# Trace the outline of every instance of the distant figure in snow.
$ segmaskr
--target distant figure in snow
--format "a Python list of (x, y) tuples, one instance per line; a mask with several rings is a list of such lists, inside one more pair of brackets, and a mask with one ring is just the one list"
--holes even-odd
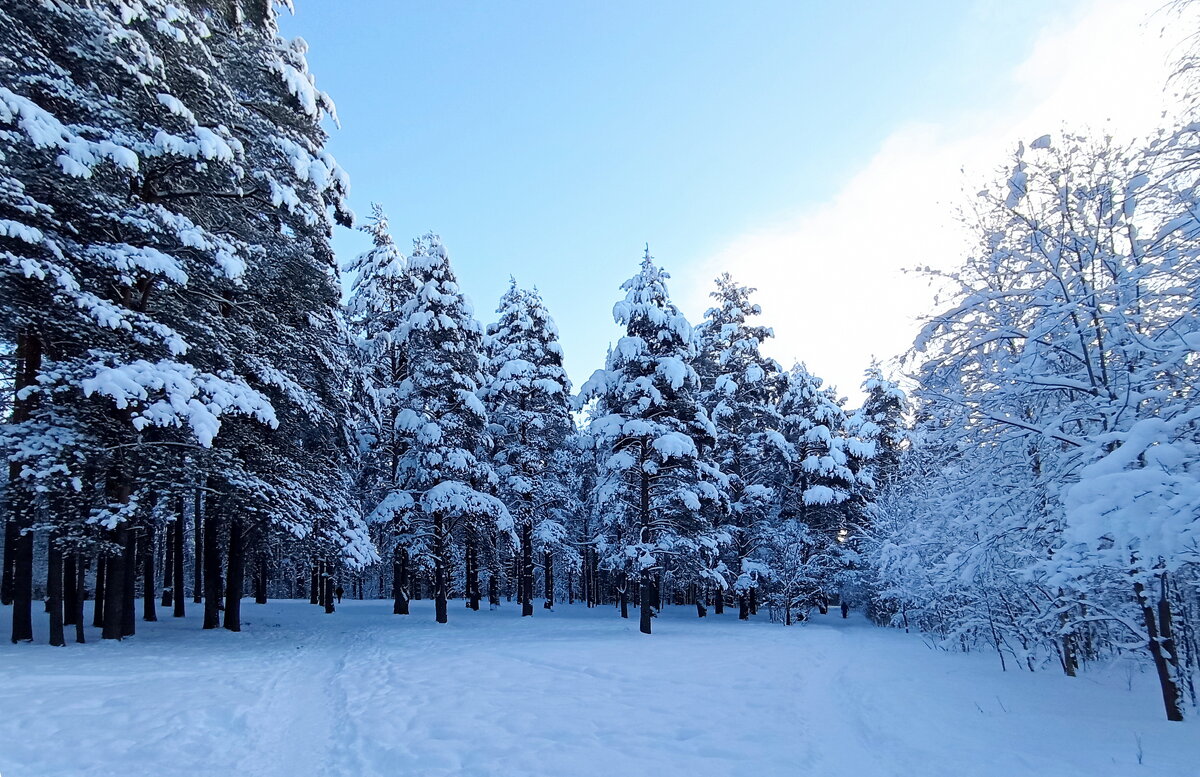
[(335, 593), (338, 603), (341, 603), (344, 593), (343, 587), (339, 584), (335, 590), (334, 594)]
[(843, 618), (847, 618), (850, 607), (847, 601), (842, 600), (840, 607), (842, 616)]

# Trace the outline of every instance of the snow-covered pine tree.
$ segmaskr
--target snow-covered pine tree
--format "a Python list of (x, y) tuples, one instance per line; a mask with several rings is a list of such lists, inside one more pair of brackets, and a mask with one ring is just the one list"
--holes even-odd
[(523, 617), (533, 614), (534, 560), (535, 541), (541, 547), (548, 605), (552, 602), (554, 552), (566, 543), (567, 532), (558, 517), (568, 508), (573, 495), (567, 490), (560, 453), (573, 429), (570, 407), (571, 384), (563, 368), (557, 328), (537, 291), (520, 289), (513, 279), (497, 310), (500, 319), (487, 327), (488, 383), (481, 393), (490, 418), (495, 451), (493, 459), (500, 482), (500, 493), (516, 523), (520, 538), (521, 570), (518, 589)]
[[(848, 511), (862, 491), (864, 480), (855, 470), (853, 459), (869, 453), (869, 444), (850, 439), (847, 434), (847, 417), (836, 394), (801, 364), (796, 364), (788, 374), (788, 386), (778, 406), (782, 419), (781, 433), (793, 449), (790, 471), (779, 501), (779, 518), (782, 522), (797, 521), (805, 530), (788, 531), (788, 536), (803, 545), (799, 551), (787, 550), (789, 562), (777, 557), (774, 564), (789, 567), (788, 574), (810, 582), (789, 595), (786, 608), (816, 606), (823, 609), (837, 586), (836, 574), (842, 567), (843, 543), (849, 535)], [(794, 569), (797, 558), (809, 570), (803, 573)]]
[(107, 573), (105, 636), (114, 637), (133, 631), (131, 575), (136, 543), (151, 518), (152, 495), (180, 479), (160, 477), (172, 466), (181, 467), (177, 445), (211, 446), (222, 419), (239, 412), (269, 425), (277, 421), (267, 398), (231, 368), (228, 333), (215, 300), (242, 281), (251, 252), (226, 226), (195, 219), (201, 197), (221, 203), (242, 171), (229, 105), (237, 106), (209, 50), (210, 20), (186, 7), (150, 0), (135, 7), (17, 2), (0, 10), (0, 142), (0, 208), (4, 336), (21, 357), (17, 381), (23, 389), (5, 433), (5, 448), (19, 452), (10, 461), (11, 494), (5, 572), (18, 602), (13, 639), (30, 639), (27, 597), (32, 536), (19, 530), (34, 520), (33, 492), (41, 494), (38, 520), (53, 526), (51, 551), (69, 547), (79, 567), (88, 548), (98, 548)]
[(513, 521), (506, 507), (494, 494), (498, 484), (494, 468), (481, 453), (489, 448), (487, 411), (477, 395), (484, 382), (483, 331), (457, 281), (444, 248), (436, 235), (429, 234), (415, 242), (408, 261), (415, 294), (403, 307), (403, 335), (409, 374), (399, 387), (396, 428), (411, 437), (396, 469), (407, 498), (394, 497), (396, 513), (407, 510), (401, 541), (407, 543), (410, 555), (432, 571), (437, 622), (446, 623), (452, 556), (460, 550), (466, 562), (465, 593), (473, 609), (479, 608), (478, 558), (492, 532), (512, 533)]
[(347, 309), (358, 346), (355, 362), (364, 395), (359, 403), (362, 421), (359, 433), (361, 461), (358, 483), (364, 510), (376, 531), (376, 544), (392, 564), (393, 613), (409, 614), (410, 557), (408, 543), (398, 540), (412, 499), (398, 477), (399, 462), (411, 438), (396, 427), (402, 404), (401, 386), (409, 373), (404, 337), (405, 307), (414, 297), (414, 285), (406, 261), (390, 234), (388, 219), (381, 206), (372, 205), (372, 215), (362, 229), (373, 237), (373, 247), (348, 263), (345, 269), (353, 275)]
[(866, 371), (862, 387), (865, 398), (862, 407), (852, 416), (850, 424), (851, 430), (860, 438), (874, 443), (871, 459), (869, 475), (875, 490), (884, 488), (897, 477), (900, 460), (907, 438), (907, 432), (905, 415), (908, 410), (908, 400), (906, 394), (895, 381), (885, 377), (877, 361), (873, 361)]
[[(759, 549), (773, 520), (778, 490), (786, 483), (793, 449), (779, 432), (783, 422), (777, 406), (788, 384), (786, 375), (776, 361), (761, 354), (761, 345), (774, 334), (770, 328), (750, 323), (748, 319), (761, 315), (761, 307), (749, 300), (754, 289), (739, 285), (727, 272), (716, 279), (716, 289), (709, 294), (717, 303), (706, 312), (704, 321), (695, 328), (698, 347), (697, 370), (701, 380), (703, 404), (717, 431), (714, 457), (721, 470), (728, 476), (729, 520), (723, 527), (730, 536), (727, 559), (717, 571), (723, 576), (731, 568), (743, 614), (749, 610), (747, 598), (758, 587)], [(717, 613), (723, 610), (724, 589), (716, 591)]]
[(597, 413), (588, 430), (606, 456), (599, 498), (604, 504), (604, 565), (620, 577), (620, 586), (636, 579), (640, 594), (640, 631), (650, 634), (657, 578), (666, 571), (718, 585), (723, 583), (715, 570), (722, 534), (710, 524), (711, 506), (723, 502), (726, 479), (703, 455), (714, 442), (716, 431), (699, 400), (699, 379), (692, 365), (696, 354), (690, 324), (671, 301), (666, 283), (669, 274), (654, 264), (647, 248), (638, 273), (622, 285), (626, 297), (614, 305), (614, 319), (627, 330), (611, 353), (606, 369), (597, 371), (583, 387), (577, 402), (598, 401)]
[[(241, 208), (231, 208), (236, 219), (227, 226), (255, 248), (255, 257), (248, 267), (244, 289), (230, 297), (227, 318), (237, 330), (236, 364), (271, 400), (281, 426), (267, 435), (239, 423), (235, 454), (249, 476), (238, 482), (217, 472), (216, 486), (224, 489), (213, 515), (231, 531), (248, 531), (258, 539), (277, 529), (311, 544), (314, 557), (326, 567), (327, 610), (331, 610), (334, 575), (344, 564), (354, 568), (377, 559), (353, 495), (351, 476), (354, 451), (347, 369), (350, 341), (341, 313), (339, 277), (329, 242), (335, 221), (350, 226), (353, 217), (343, 204), (348, 178), (324, 148), (323, 118), (337, 119), (331, 99), (316, 89), (305, 64), (305, 42), (279, 38), (275, 9), (266, 3), (241, 0), (212, 15), (210, 23), (227, 34), (214, 35), (213, 52), (234, 97), (245, 166), (239, 189)], [(219, 214), (218, 200), (209, 203), (210, 218), (230, 218)], [(238, 577), (232, 563), (238, 560), (231, 542), (231, 579)]]

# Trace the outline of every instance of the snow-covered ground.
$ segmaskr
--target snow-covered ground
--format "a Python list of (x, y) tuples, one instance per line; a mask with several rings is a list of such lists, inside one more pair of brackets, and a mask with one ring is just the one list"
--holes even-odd
[(200, 630), (196, 610), (186, 619), (139, 625), (139, 635), (121, 643), (101, 643), (90, 628), (88, 646), (0, 645), (0, 773), (3, 777), (227, 775), (239, 777), (496, 775), (506, 777), (771, 775), (961, 777), (1195, 775), (1200, 761), (1200, 733), (1194, 723), (1166, 723), (1150, 675), (1115, 669), (1072, 679), (1053, 673), (1001, 672), (995, 656), (947, 654), (928, 649), (919, 638), (832, 614), (789, 629), (760, 620), (739, 624), (734, 613), (697, 620), (693, 608), (667, 608), (648, 638), (608, 608), (561, 607), (522, 620), (515, 605), (474, 614), (453, 601), (450, 625), (433, 624), (430, 602), (417, 602), (410, 617), (391, 616), (389, 602), (346, 602), (331, 616), (304, 602), (245, 603), (243, 633)]

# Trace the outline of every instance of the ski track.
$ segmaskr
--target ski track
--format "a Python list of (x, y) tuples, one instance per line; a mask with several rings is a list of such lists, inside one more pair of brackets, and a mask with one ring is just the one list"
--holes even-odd
[[(696, 620), (693, 608), (667, 608), (647, 638), (608, 608), (561, 607), (522, 619), (515, 604), (476, 613), (452, 605), (449, 625), (433, 624), (431, 603), (415, 601), (413, 616), (392, 617), (389, 602), (346, 602), (331, 616), (304, 602), (286, 601), (260, 606), (245, 603), (243, 632), (199, 631), (197, 611), (183, 621), (167, 618), (126, 641), (54, 649), (43, 645), (0, 645), (0, 773), (7, 777), (234, 775), (241, 777), (567, 777), (730, 777), (747, 774), (828, 777), (1061, 777), (1189, 774), (1200, 758), (1195, 725), (1160, 722), (1151, 678), (1138, 677), (1132, 694), (1110, 673), (1069, 680), (1050, 673), (1000, 673), (992, 656), (945, 654), (928, 650), (918, 638), (831, 615), (786, 629), (759, 618), (740, 624), (733, 613)], [(1135, 764), (1135, 735), (1142, 738), (1147, 763)]]

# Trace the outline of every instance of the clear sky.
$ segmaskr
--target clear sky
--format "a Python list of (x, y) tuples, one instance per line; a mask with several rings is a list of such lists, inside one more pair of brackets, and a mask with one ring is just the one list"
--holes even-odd
[[(622, 281), (635, 271), (644, 243), (673, 276), (672, 293), (694, 324), (703, 315), (712, 278), (722, 269), (759, 288), (765, 323), (777, 329), (770, 353), (786, 364), (801, 359), (855, 401), (862, 370), (874, 354), (886, 360), (906, 348), (916, 331), (915, 315), (929, 308), (929, 291), (899, 270), (917, 264), (949, 264), (962, 249), (951, 211), (972, 173), (1000, 165), (1016, 142), (1057, 129), (1061, 122), (1112, 120), (1139, 129), (1157, 110), (1165, 58), (1158, 26), (1139, 27), (1159, 3), (1134, 0), (864, 0), (859, 2), (656, 0), (466, 2), (462, 0), (298, 0), (296, 16), (281, 19), (284, 35), (305, 37), (316, 82), (336, 100), (342, 127), (331, 131), (330, 149), (352, 177), (351, 206), (363, 216), (373, 200), (385, 205), (398, 243), (429, 230), (440, 233), (480, 319), (487, 324), (511, 273), (524, 285), (538, 285), (559, 325), (569, 371), (577, 385), (602, 364), (607, 344), (619, 335), (610, 315)], [(366, 236), (340, 229), (334, 244), (342, 260), (366, 248)]]

